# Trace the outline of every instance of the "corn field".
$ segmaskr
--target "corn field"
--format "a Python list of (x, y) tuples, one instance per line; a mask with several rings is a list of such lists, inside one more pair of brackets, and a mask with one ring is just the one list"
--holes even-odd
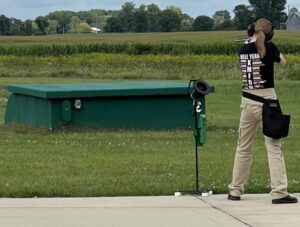
[[(194, 44), (161, 43), (159, 44), (123, 42), (125, 43), (105, 43), (71, 44), (34, 45), (21, 45), (0, 47), (0, 55), (5, 56), (5, 55), (24, 56), (47, 56), (70, 55), (79, 54), (102, 53), (120, 54), (139, 55), (150, 54), (157, 55), (161, 55), (165, 54), (170, 55), (193, 55), (208, 54), (219, 55), (226, 54), (228, 55), (235, 54), (240, 45), (240, 44), (232, 42), (233, 43), (216, 43)], [(294, 53), (297, 53), (297, 49), (291, 48), (291, 44), (286, 46)], [(300, 53), (300, 44), (298, 50)]]
[[(140, 55), (150, 54), (157, 55), (201, 55), (205, 54), (218, 55), (232, 55), (237, 53), (237, 51), (241, 45), (240, 43), (232, 42), (225, 43), (223, 42), (197, 44), (195, 43), (182, 44), (174, 43), (149, 43), (127, 42), (122, 43), (104, 43), (60, 44), (42, 45), (40, 44), (22, 45), (0, 46), (0, 55), (3, 56), (7, 55), (22, 56), (47, 56), (70, 55), (79, 54), (102, 53)], [(287, 54), (300, 54), (300, 43), (295, 43), (281, 42), (276, 45), (281, 51)]]
[[(170, 33), (153, 33), (137, 34), (133, 33), (121, 34), (41, 36), (27, 37), (0, 37), (0, 77), (59, 77), (82, 78), (113, 79), (188, 79), (192, 78), (213, 79), (239, 79), (240, 75), (237, 54), (242, 42), (235, 42), (235, 39), (243, 38), (245, 31), (231, 31), (229, 32), (192, 32)], [(284, 53), (288, 61), (288, 65), (283, 68), (277, 66), (276, 75), (277, 79), (287, 79), (300, 80), (300, 60), (298, 56), (300, 52), (300, 32), (276, 31), (275, 41), (280, 51)]]

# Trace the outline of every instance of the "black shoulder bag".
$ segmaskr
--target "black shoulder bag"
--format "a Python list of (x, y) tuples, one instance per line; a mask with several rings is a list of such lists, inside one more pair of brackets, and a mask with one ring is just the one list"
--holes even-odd
[(262, 117), (263, 127), (263, 134), (266, 136), (276, 139), (282, 138), (287, 136), (289, 131), (290, 119), (291, 115), (284, 115), (282, 112), (280, 105), (279, 100), (267, 99), (245, 92), (243, 92), (243, 97), (249, 98), (249, 99), (263, 103)]

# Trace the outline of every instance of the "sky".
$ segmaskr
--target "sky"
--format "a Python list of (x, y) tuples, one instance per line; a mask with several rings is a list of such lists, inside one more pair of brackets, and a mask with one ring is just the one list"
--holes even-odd
[[(149, 0), (129, 0), (125, 1), (117, 0), (49, 0), (0, 0), (0, 15), (3, 14), (7, 17), (14, 17), (23, 20), (30, 19), (34, 19), (39, 16), (45, 16), (51, 12), (55, 11), (66, 10), (75, 11), (73, 12), (95, 9), (117, 10), (121, 9), (121, 6), (126, 2), (133, 2), (137, 9), (142, 3), (147, 5), (153, 3), (159, 6), (159, 8), (163, 10), (168, 6), (173, 5), (182, 9), (182, 12), (187, 14), (194, 18), (201, 15), (205, 15), (211, 17), (216, 11), (223, 10), (228, 10), (233, 18), (233, 12), (234, 7), (241, 4), (249, 5), (249, 0), (175, 0)], [(286, 8), (291, 8), (296, 7), (300, 11), (300, 0), (287, 0)]]

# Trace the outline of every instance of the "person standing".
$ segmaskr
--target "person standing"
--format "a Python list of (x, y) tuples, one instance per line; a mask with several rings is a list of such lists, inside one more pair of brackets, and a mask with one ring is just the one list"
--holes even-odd
[[(252, 162), (252, 157), (257, 125), (262, 121), (262, 103), (245, 96), (244, 93), (250, 93), (252, 95), (261, 97), (265, 99), (277, 99), (276, 93), (274, 87), (274, 62), (285, 65), (286, 61), (284, 57), (279, 51), (276, 46), (271, 40), (274, 33), (272, 23), (268, 18), (261, 17), (254, 20), (253, 35), (249, 41), (245, 43), (239, 51), (240, 65), (243, 78), (243, 96), (241, 102), (241, 111), (238, 142), (234, 163), (232, 177), (232, 181), (229, 187), (228, 199), (237, 201), (241, 199), (241, 196), (244, 192), (244, 186), (247, 182), (249, 175)], [(267, 151), (271, 182), (271, 195), (273, 204), (290, 203), (298, 203), (297, 198), (290, 196), (287, 190), (287, 177), (284, 159), (281, 148), (281, 139), (276, 139), (264, 136)]]

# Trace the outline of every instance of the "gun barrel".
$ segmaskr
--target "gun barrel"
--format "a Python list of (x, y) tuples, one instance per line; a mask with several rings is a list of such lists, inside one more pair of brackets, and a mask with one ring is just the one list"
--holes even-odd
[(243, 39), (236, 39), (233, 41), (238, 42), (245, 42), (249, 39), (245, 38)]

